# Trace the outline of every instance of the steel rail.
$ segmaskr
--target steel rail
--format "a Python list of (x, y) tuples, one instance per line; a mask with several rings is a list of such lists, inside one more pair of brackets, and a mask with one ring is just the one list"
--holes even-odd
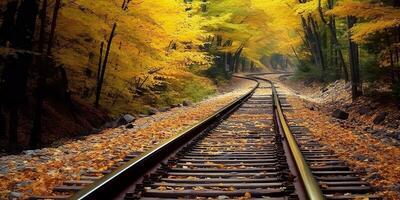
[(291, 152), (290, 152), (295, 162), (296, 167), (298, 171), (299, 177), (306, 191), (305, 192), (309, 200), (324, 200), (325, 198), (320, 187), (310, 169), (305, 159), (289, 126), (283, 112), (277, 91), (273, 82), (269, 80), (262, 78), (256, 77), (254, 78), (269, 82), (271, 85), (273, 94), (273, 101), (274, 107), (276, 114), (277, 121), (282, 129), (283, 134), (285, 137)]
[[(74, 200), (93, 199), (112, 199), (119, 195), (123, 192), (127, 190), (132, 183), (136, 182), (167, 158), (201, 133), (209, 129), (212, 125), (217, 123), (235, 110), (249, 98), (259, 86), (257, 79), (246, 78), (257, 82), (256, 86), (248, 92), (219, 110), (212, 115), (182, 132), (177, 134), (166, 141), (137, 157), (124, 164), (111, 173), (106, 175), (75, 194), (68, 199)], [(245, 77), (236, 76), (243, 79)]]

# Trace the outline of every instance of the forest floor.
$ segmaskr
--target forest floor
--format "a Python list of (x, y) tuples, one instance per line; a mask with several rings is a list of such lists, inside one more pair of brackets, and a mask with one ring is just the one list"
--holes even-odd
[[(365, 96), (354, 102), (351, 102), (350, 90), (349, 85), (343, 81), (339, 81), (327, 86), (322, 86), (318, 84), (304, 84), (297, 81), (292, 81), (287, 77), (276, 75), (267, 75), (266, 78), (274, 80), (277, 84), (280, 92), (288, 94), (288, 101), (294, 107), (295, 111), (286, 115), (290, 118), (302, 119), (304, 121), (300, 125), (307, 127), (316, 138), (331, 151), (338, 155), (341, 159), (346, 161), (352, 168), (361, 174), (363, 179), (368, 182), (376, 188), (378, 193), (387, 199), (400, 199), (400, 147), (399, 143), (400, 129), (394, 125), (399, 125), (399, 109), (394, 101), (384, 100), (375, 96), (373, 97)], [(336, 109), (340, 109), (349, 113), (349, 118), (346, 120), (340, 120), (332, 117), (332, 111)], [(387, 116), (380, 124), (374, 124), (373, 122), (377, 115), (379, 115), (385, 111)]]
[(235, 99), (249, 91), (255, 84), (254, 82), (235, 78), (233, 78), (231, 83), (220, 89), (219, 93), (208, 98), (196, 104), (174, 108), (165, 112), (159, 112), (154, 115), (140, 118), (133, 123), (133, 128), (129, 129), (124, 126), (116, 128), (106, 129), (96, 134), (89, 135), (78, 139), (68, 139), (53, 147), (25, 151), (19, 155), (12, 155), (0, 157), (0, 199), (22, 199), (32, 195), (51, 195), (53, 186), (61, 185), (63, 181), (72, 180), (78, 180), (81, 175), (88, 171), (103, 171), (133, 152), (140, 153), (156, 145), (205, 118)]

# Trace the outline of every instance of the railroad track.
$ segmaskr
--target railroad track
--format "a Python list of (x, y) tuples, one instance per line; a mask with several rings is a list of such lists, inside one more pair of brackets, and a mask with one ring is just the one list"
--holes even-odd
[(252, 76), (251, 80), (258, 81), (258, 85), (250, 92), (225, 107), (207, 119), (141, 155), (133, 154), (117, 165), (111, 170), (86, 175), (82, 180), (66, 182), (63, 186), (54, 188), (61, 196), (45, 197), (32, 197), (32, 199), (183, 199), (269, 199), (273, 200), (286, 199), (381, 199), (371, 194), (374, 190), (359, 178), (355, 172), (350, 170), (346, 164), (330, 152), (325, 150), (309, 133), (307, 129), (296, 124), (297, 119), (285, 119), (284, 113), (293, 111), (283, 95), (278, 93), (273, 84), (268, 80)]

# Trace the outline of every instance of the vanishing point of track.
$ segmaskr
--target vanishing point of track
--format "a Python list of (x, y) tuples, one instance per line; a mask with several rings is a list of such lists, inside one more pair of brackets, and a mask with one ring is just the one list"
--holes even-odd
[[(283, 199), (381, 199), (371, 194), (375, 191), (367, 183), (362, 181), (355, 172), (349, 169), (345, 162), (338, 159), (333, 153), (326, 150), (316, 141), (306, 128), (297, 125), (298, 119), (286, 119), (284, 112), (295, 112), (287, 102), (285, 95), (279, 94), (273, 83), (268, 80), (254, 76), (245, 78), (257, 81), (257, 86), (251, 91), (217, 112), (212, 116), (143, 154), (129, 157), (112, 171), (107, 171), (103, 177), (99, 178), (87, 176), (79, 181), (70, 181), (59, 187), (55, 188), (61, 195), (52, 197), (32, 197), (32, 199), (165, 199), (268, 199), (274, 200)], [(71, 191), (77, 193), (69, 195)]]

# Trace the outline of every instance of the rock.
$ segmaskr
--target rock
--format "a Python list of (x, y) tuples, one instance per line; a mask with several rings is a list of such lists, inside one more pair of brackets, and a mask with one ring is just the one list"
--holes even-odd
[(8, 199), (10, 200), (19, 199), (22, 197), (22, 193), (18, 192), (10, 192)]
[(372, 127), (367, 126), (363, 128), (363, 131), (365, 131), (369, 133), (371, 133), (372, 129)]
[(390, 128), (396, 129), (399, 128), (400, 121), (396, 120), (395, 121), (391, 121), (390, 124), (389, 122), (387, 126)]
[(396, 135), (396, 139), (400, 141), (400, 132), (396, 132), (395, 135)]
[(137, 119), (135, 117), (129, 114), (126, 114), (124, 115), (120, 118), (118, 120), (118, 124), (121, 125), (125, 125), (129, 123), (133, 122)]
[(348, 113), (343, 111), (339, 109), (337, 109), (332, 113), (332, 117), (339, 119), (344, 120), (348, 119), (349, 115)]
[(219, 195), (217, 199), (220, 200), (226, 199), (230, 199), (230, 197), (224, 195), (220, 195), (220, 197)]
[(1, 166), (0, 169), (0, 174), (5, 174), (9, 172), (9, 170), (8, 166)]
[(387, 115), (387, 114), (386, 112), (382, 112), (376, 116), (373, 121), (374, 124), (379, 124), (383, 123)]
[(375, 172), (373, 173), (372, 173), (366, 178), (369, 179), (375, 180), (378, 179), (382, 179), (383, 177), (377, 173)]
[(19, 188), (20, 187), (24, 187), (29, 185), (33, 182), (29, 181), (24, 181), (22, 182), (17, 182), (15, 186)]
[(394, 191), (400, 191), (400, 184), (396, 184), (392, 186), (389, 188)]
[(131, 123), (127, 125), (126, 124), (125, 128), (130, 129), (134, 128), (134, 125)]
[(354, 156), (355, 159), (359, 161), (369, 162), (373, 162), (377, 160), (376, 159), (369, 157), (365, 155), (358, 154)]
[(370, 113), (372, 110), (370, 107), (362, 107), (358, 109), (358, 113), (361, 115), (365, 115)]
[(173, 104), (169, 107), (171, 108), (182, 107), (182, 104)]
[(191, 106), (193, 103), (189, 100), (184, 100), (182, 104), (184, 105), (182, 106)]
[(103, 126), (103, 128), (113, 128), (118, 127), (118, 125), (117, 121), (114, 121), (110, 122), (106, 122)]
[(148, 109), (148, 114), (150, 115), (154, 115), (159, 112), (156, 108), (150, 107)]

